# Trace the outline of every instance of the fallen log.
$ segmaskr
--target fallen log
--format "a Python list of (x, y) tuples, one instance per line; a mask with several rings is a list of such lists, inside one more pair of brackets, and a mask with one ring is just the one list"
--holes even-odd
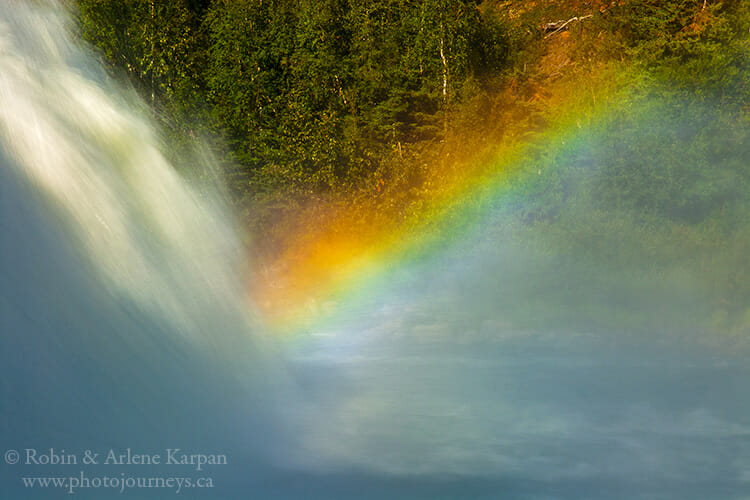
[(566, 21), (562, 20), (555, 22), (545, 24), (542, 28), (546, 34), (546, 38), (548, 38), (559, 32), (565, 30), (570, 22), (581, 21), (593, 17), (593, 14), (583, 16), (570, 18)]

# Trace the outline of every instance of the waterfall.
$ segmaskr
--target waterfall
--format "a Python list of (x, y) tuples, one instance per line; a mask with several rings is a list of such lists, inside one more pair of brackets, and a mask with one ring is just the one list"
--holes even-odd
[[(166, 158), (164, 147), (137, 94), (109, 79), (91, 51), (74, 40), (70, 17), (57, 2), (4, 2), (0, 14), (0, 279), (2, 441), (6, 448), (54, 448), (77, 452), (102, 446), (156, 449), (167, 446), (198, 450), (205, 446), (226, 454), (229, 445), (238, 454), (259, 452), (259, 436), (269, 436), (269, 429), (260, 430), (274, 406), (267, 396), (281, 392), (268, 386), (282, 379), (244, 297), (241, 275), (243, 250), (221, 193), (214, 188), (190, 186)], [(3, 483), (19, 488), (19, 469), (4, 469)]]
[[(215, 490), (182, 489), (181, 498), (223, 499), (444, 498), (744, 498), (750, 478), (750, 407), (746, 343), (738, 341), (734, 353), (713, 344), (705, 320), (714, 304), (746, 314), (746, 296), (705, 280), (745, 262), (747, 219), (739, 210), (726, 254), (716, 255), (701, 241), (696, 255), (675, 259), (688, 226), (643, 225), (637, 208), (613, 208), (596, 196), (597, 179), (580, 189), (571, 181), (592, 176), (596, 141), (579, 140), (551, 156), (560, 189), (555, 215), (541, 211), (535, 226), (501, 206), (490, 217), (515, 221), (449, 246), (442, 254), (394, 267), (336, 304), (337, 317), (286, 343), (264, 333), (243, 288), (246, 254), (220, 188), (187, 181), (170, 161), (148, 109), (133, 90), (110, 79), (91, 50), (76, 40), (71, 18), (59, 2), (0, 0), (0, 454), (0, 498), (47, 498), (59, 493), (26, 486), (21, 478), (41, 476), (137, 478), (211, 477)], [(723, 184), (705, 183), (719, 199), (722, 186), (746, 185), (746, 165), (731, 158)], [(177, 488), (139, 487), (130, 498), (166, 498)], [(203, 465), (164, 463), (174, 449), (209, 461)], [(111, 498), (121, 491), (88, 486), (74, 491), (86, 497)], [(108, 464), (83, 464), (87, 452), (128, 457)], [(649, 139), (659, 124), (643, 122), (637, 132)], [(41, 465), (28, 458), (59, 456), (62, 463)], [(546, 205), (546, 187), (533, 203)], [(694, 331), (682, 332), (684, 323), (695, 323)], [(566, 249), (586, 247), (580, 256)], [(744, 191), (734, 196), (747, 206)]]

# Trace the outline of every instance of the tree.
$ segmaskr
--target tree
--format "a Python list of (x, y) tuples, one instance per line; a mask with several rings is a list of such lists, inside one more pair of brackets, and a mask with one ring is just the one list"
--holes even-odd
[(187, 101), (192, 100), (199, 86), (198, 58), (200, 53), (199, 20), (192, 8), (199, 8), (197, 4), (192, 7), (190, 0), (177, 0), (170, 2), (157, 2), (153, 0), (79, 0), (79, 19), (83, 35), (100, 49), (109, 64), (124, 69), (137, 88), (155, 104), (158, 99), (162, 102), (170, 100)]

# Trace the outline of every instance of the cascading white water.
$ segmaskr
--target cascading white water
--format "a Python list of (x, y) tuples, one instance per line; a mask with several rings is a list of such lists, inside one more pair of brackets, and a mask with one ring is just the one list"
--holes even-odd
[[(189, 186), (170, 163), (137, 95), (109, 79), (91, 52), (74, 41), (70, 17), (58, 2), (1, 1), (0, 6), (0, 363), (2, 370), (0, 426), (3, 448), (51, 447), (78, 451), (108, 445), (154, 450), (163, 446), (233, 450), (239, 456), (259, 453), (263, 425), (273, 408), (268, 396), (276, 393), (281, 379), (254, 324), (242, 287), (243, 251), (219, 191)], [(18, 476), (34, 467), (3, 468), (2, 481), (12, 492), (23, 489)]]
[(218, 308), (242, 315), (240, 280), (235, 279), (241, 253), (236, 235), (219, 203), (188, 186), (166, 160), (150, 123), (146, 120), (136, 97), (115, 87), (93, 63), (89, 54), (70, 40), (66, 16), (56, 7), (39, 8), (12, 2), (4, 10), (0, 46), (0, 132), (7, 165), (21, 181), (43, 196), (110, 291), (127, 295), (141, 307), (172, 321), (177, 331), (195, 341), (204, 341), (212, 334), (210, 310)]

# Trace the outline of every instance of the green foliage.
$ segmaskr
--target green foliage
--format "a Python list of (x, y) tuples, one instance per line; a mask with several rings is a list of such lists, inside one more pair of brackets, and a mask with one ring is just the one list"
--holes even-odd
[[(96, 45), (107, 63), (125, 73), (163, 119), (178, 154), (191, 148), (195, 120), (212, 125), (229, 145), (227, 174), (246, 221), (279, 244), (290, 225), (284, 214), (297, 210), (315, 214), (318, 192), (343, 194), (353, 218), (401, 223), (430, 239), (446, 232), (452, 237), (486, 222), (476, 214), (498, 213), (522, 247), (532, 240), (542, 283), (557, 275), (562, 294), (544, 299), (559, 304), (559, 313), (580, 317), (570, 302), (570, 284), (580, 283), (579, 293), (591, 293), (591, 318), (608, 316), (612, 304), (626, 304), (634, 310), (648, 310), (652, 297), (669, 295), (679, 303), (675, 311), (690, 309), (724, 329), (738, 331), (750, 325), (747, 244), (749, 235), (748, 106), (750, 99), (750, 3), (710, 0), (633, 0), (610, 3), (600, 11), (589, 2), (539, 2), (443, 0), (116, 0), (77, 0), (83, 36)], [(521, 171), (502, 179), (502, 197), (488, 181), (485, 195), (443, 206), (447, 187), (467, 178), (460, 149), (480, 150), (499, 137), (523, 152)], [(592, 121), (585, 104), (626, 85), (630, 90), (606, 105), (608, 118)], [(543, 132), (550, 123), (569, 123), (577, 119), (576, 143)], [(591, 13), (567, 32), (546, 36), (539, 26)], [(544, 101), (547, 90), (554, 96), (550, 103), (570, 102), (570, 92), (586, 101), (579, 108), (559, 109)], [(560, 142), (528, 144), (536, 136)], [(465, 142), (456, 131), (472, 131)], [(619, 275), (616, 288), (607, 278)], [(610, 81), (611, 89), (594, 87)]]
[[(425, 209), (421, 200), (428, 199), (454, 162), (458, 131), (473, 131), (469, 148), (481, 149), (483, 134), (506, 137), (541, 130), (563, 110), (542, 108), (545, 90), (566, 65), (576, 88), (588, 71), (616, 56), (619, 67), (636, 67), (629, 75), (643, 74), (644, 88), (658, 83), (676, 98), (736, 107), (750, 102), (750, 75), (747, 28), (750, 24), (750, 3), (691, 0), (634, 0), (616, 3), (575, 25), (578, 31), (547, 37), (538, 28), (546, 23), (592, 12), (590, 3), (441, 0), (203, 0), (77, 0), (83, 35), (97, 46), (107, 63), (125, 72), (163, 118), (172, 142), (191, 147), (195, 121), (207, 123), (226, 140), (229, 181), (244, 210), (260, 206), (252, 215), (255, 220), (274, 220), (277, 213), (313, 199), (321, 192), (344, 194), (358, 200), (383, 199), (380, 208), (407, 217)], [(712, 134), (717, 117), (680, 114), (667, 107), (653, 111), (674, 122), (699, 122), (702, 126), (661, 134), (623, 130), (608, 148), (612, 158), (604, 178), (612, 189), (600, 190), (601, 202), (626, 209), (628, 205), (648, 207), (649, 212), (691, 224), (721, 209), (727, 186), (744, 187), (732, 173), (710, 167), (726, 151), (737, 147), (730, 135)], [(543, 219), (555, 213), (554, 203), (529, 217)], [(564, 202), (567, 179), (550, 191)], [(592, 101), (599, 93), (591, 88)]]
[(666, 2), (650, 0), (636, 0), (619, 4), (613, 8), (605, 27), (619, 34), (628, 53), (647, 67), (656, 75), (670, 82), (684, 85), (693, 92), (719, 94), (731, 99), (748, 98), (748, 90), (747, 29), (750, 16), (747, 2), (725, 2), (694, 0), (673, 0)]
[(390, 0), (302, 2), (245, 0), (214, 2), (206, 18), (210, 42), (209, 96), (220, 121), (226, 126), (239, 161), (250, 170), (258, 189), (276, 189), (282, 185), (298, 191), (313, 189), (339, 189), (343, 185), (353, 187), (403, 145), (440, 138), (448, 126), (446, 116), (450, 106), (460, 101), (466, 82), (497, 67), (505, 55), (498, 26), (484, 23), (474, 4), (458, 0)]
[(137, 0), (78, 0), (79, 16), (83, 35), (101, 50), (108, 63), (125, 70), (143, 94), (152, 99), (191, 101), (199, 86), (200, 38), (198, 31), (199, 20), (191, 3), (187, 0), (164, 2)]
[[(684, 99), (682, 95), (656, 86), (646, 90), (638, 88), (623, 95), (618, 107), (572, 137), (552, 135), (527, 151), (525, 161), (513, 184), (504, 185), (501, 197), (491, 191), (478, 210), (492, 212), (492, 225), (487, 223), (488, 244), (501, 240), (498, 230), (519, 235), (517, 243), (530, 253), (538, 252), (542, 262), (526, 267), (518, 282), (539, 279), (551, 291), (536, 313), (569, 314), (571, 322), (611, 318), (614, 313), (630, 315), (631, 328), (675, 327), (680, 330), (708, 328), (731, 332), (747, 332), (750, 309), (750, 268), (747, 257), (750, 227), (750, 165), (747, 160), (750, 125), (740, 107)], [(578, 310), (583, 295), (590, 310)], [(550, 303), (559, 305), (559, 310), (550, 310)]]
[(178, 0), (167, 2), (152, 0), (77, 0), (77, 13), (82, 36), (95, 45), (105, 63), (119, 76), (124, 74), (137, 91), (149, 102), (170, 146), (169, 152), (177, 163), (189, 171), (187, 158), (199, 156), (197, 136), (207, 135), (200, 130), (211, 125), (211, 116), (206, 107), (204, 94), (206, 57), (205, 40), (200, 25), (206, 7), (205, 0)]

